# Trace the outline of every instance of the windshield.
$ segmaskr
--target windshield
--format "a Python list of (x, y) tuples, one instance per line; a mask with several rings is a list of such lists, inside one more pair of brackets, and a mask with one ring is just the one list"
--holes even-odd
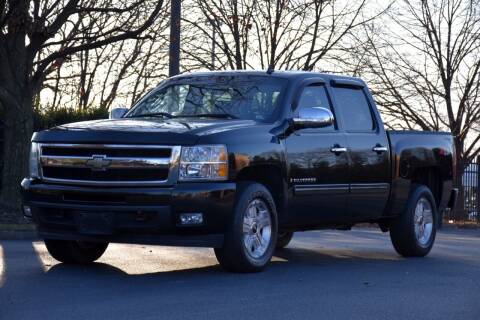
[(271, 121), (279, 107), (281, 94), (287, 80), (265, 76), (237, 76), (191, 77), (182, 81), (181, 79), (170, 85), (153, 91), (140, 101), (125, 117), (129, 118), (138, 117), (163, 117), (167, 118), (178, 117), (214, 117), (255, 120), (260, 121)]

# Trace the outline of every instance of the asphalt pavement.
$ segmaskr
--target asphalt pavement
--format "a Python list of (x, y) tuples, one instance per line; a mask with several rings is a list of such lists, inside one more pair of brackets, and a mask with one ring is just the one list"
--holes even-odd
[(480, 230), (447, 230), (439, 233), (433, 250), (428, 257), (405, 259), (395, 254), (388, 235), (374, 229), (358, 229), (351, 231), (319, 231), (298, 233), (286, 249), (277, 251), (271, 264), (264, 272), (255, 274), (234, 274), (224, 272), (219, 266), (211, 249), (111, 244), (102, 258), (90, 267), (62, 265), (49, 256), (42, 242), (20, 240), (0, 241), (0, 319), (196, 319), (277, 319), (480, 319)]

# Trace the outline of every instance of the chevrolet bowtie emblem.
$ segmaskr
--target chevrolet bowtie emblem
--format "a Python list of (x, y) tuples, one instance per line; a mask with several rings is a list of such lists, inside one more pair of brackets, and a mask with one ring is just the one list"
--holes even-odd
[(106, 155), (92, 155), (92, 157), (85, 162), (85, 165), (95, 171), (102, 171), (106, 170), (106, 168), (110, 166), (111, 162), (111, 160), (107, 159)]

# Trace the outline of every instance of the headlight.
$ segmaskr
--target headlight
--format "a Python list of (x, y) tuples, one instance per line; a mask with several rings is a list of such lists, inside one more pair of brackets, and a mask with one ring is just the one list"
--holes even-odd
[(31, 146), (29, 161), (29, 177), (34, 178), (38, 178), (39, 176), (39, 148), (37, 143), (32, 141)]
[(198, 180), (226, 180), (228, 176), (228, 172), (227, 151), (225, 145), (204, 145), (206, 146), (183, 147), (182, 148), (179, 170), (179, 181)]

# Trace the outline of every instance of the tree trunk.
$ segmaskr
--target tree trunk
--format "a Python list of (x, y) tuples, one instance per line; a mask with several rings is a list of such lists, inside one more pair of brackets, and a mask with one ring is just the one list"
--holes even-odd
[(22, 94), (23, 98), (20, 105), (12, 106), (7, 106), (4, 108), (5, 112), (4, 117), (5, 122), (3, 156), (3, 162), (2, 183), (0, 197), (0, 205), (3, 210), (3, 213), (8, 215), (1, 220), (8, 220), (11, 222), (20, 222), (22, 218), (20, 207), (21, 203), (20, 190), (20, 182), (28, 173), (28, 159), (30, 147), (30, 141), (33, 129), (33, 121), (32, 100), (28, 94)]
[(20, 196), (20, 183), (27, 173), (27, 162), (29, 151), (29, 144), (32, 132), (33, 122), (33, 98), (29, 78), (31, 74), (33, 62), (33, 57), (28, 56), (26, 44), (28, 21), (29, 1), (25, 0), (9, 1), (8, 19), (6, 19), (6, 32), (0, 38), (0, 102), (3, 106), (4, 114), (4, 130), (3, 165), (0, 195), (0, 220), (19, 223), (22, 219), (20, 208), (21, 201)]

